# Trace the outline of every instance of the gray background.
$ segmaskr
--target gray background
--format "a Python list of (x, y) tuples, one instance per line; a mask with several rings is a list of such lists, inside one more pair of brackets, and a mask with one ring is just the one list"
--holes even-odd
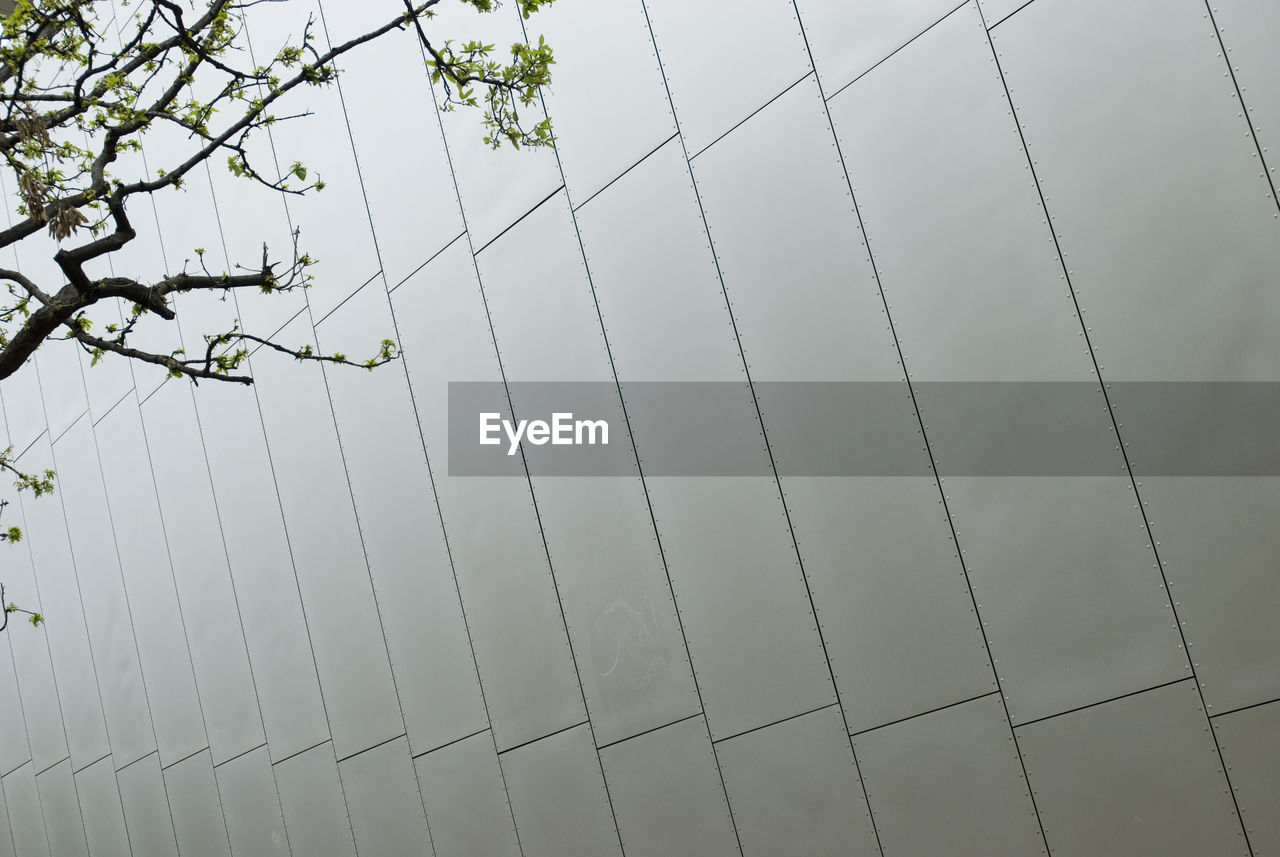
[[(109, 359), (91, 370), (74, 347), (51, 345), (1, 389), (7, 435), (26, 468), (57, 467), (59, 493), (10, 507), (29, 539), (3, 556), (8, 594), (49, 617), (39, 630), (14, 623), (0, 650), (0, 855), (479, 855), (1117, 855), (1262, 855), (1280, 849), (1280, 635), (1276, 477), (1142, 477), (1142, 442), (1125, 435), (1126, 400), (1108, 381), (1280, 381), (1280, 224), (1272, 166), (1280, 118), (1279, 6), (1269, 0), (895, 0), (562, 0), (527, 24), (554, 44), (557, 152), (491, 153), (480, 146), (477, 116), (438, 114), (410, 36), (349, 59), (339, 86), (302, 95), (314, 117), (273, 129), (276, 148), (323, 175), (329, 189), (307, 199), (265, 200), (219, 171), (134, 216), (141, 238), (114, 264), (177, 268), (196, 245), (233, 262), (284, 242), (293, 224), (322, 263), (313, 291), (235, 305), (184, 298), (177, 328), (139, 332), (166, 349), (238, 314), (258, 330), (348, 353), (395, 334), (406, 359), (370, 375), (254, 356), (255, 389), (166, 382), (158, 371)], [(647, 476), (643, 427), (660, 416), (620, 399), (637, 471), (624, 476), (471, 479), (447, 475), (449, 381), (741, 382), (761, 477)], [(947, 477), (947, 425), (932, 423), (927, 381), (1100, 381), (1088, 410), (1114, 441), (1114, 476)], [(788, 421), (756, 381), (910, 381), (894, 425), (917, 448), (922, 476), (792, 477), (768, 427)], [(256, 6), (255, 47), (277, 43), (314, 9), (335, 41), (395, 13), (396, 2), (294, 1)], [(437, 32), (505, 44), (525, 36), (511, 3), (492, 16), (442, 13)], [(157, 135), (147, 155), (161, 164), (183, 144)], [(22, 246), (29, 273), (51, 261)]]

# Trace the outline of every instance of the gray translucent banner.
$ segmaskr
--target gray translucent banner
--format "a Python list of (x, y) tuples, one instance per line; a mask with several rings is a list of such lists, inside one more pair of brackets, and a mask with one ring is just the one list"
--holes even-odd
[[(705, 476), (769, 476), (774, 469), (786, 476), (928, 476), (933, 471), (911, 398), (919, 405), (938, 472), (944, 476), (1111, 476), (1125, 473), (1125, 463), (1106, 404), (1111, 401), (1134, 473), (1145, 476), (1280, 476), (1280, 382), (1133, 382), (1099, 385), (1086, 382), (940, 382), (894, 383), (766, 382), (749, 385), (735, 382), (635, 382), (616, 386), (612, 383), (456, 382), (449, 384), (449, 474), (453, 476), (525, 476), (581, 476)], [(766, 448), (761, 418), (769, 436)]]

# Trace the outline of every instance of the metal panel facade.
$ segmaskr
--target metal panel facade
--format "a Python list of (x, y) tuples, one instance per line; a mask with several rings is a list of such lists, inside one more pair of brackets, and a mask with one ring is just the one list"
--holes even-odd
[[(522, 20), (518, 5), (445, 0), (423, 26), (439, 39), (552, 45), (554, 83), (520, 113), (553, 118), (557, 150), (490, 151), (476, 111), (446, 111), (412, 27), (344, 57), (336, 86), (302, 87), (280, 112), (311, 112), (251, 137), (253, 156), (284, 171), (301, 160), (326, 191), (282, 198), (212, 162), (190, 174), (187, 189), (129, 209), (139, 236), (101, 274), (177, 273), (200, 246), (217, 268), (288, 253), (294, 227), (317, 265), (315, 288), (280, 294), (177, 294), (177, 325), (144, 317), (137, 343), (167, 351), (233, 325), (362, 360), (391, 338), (404, 359), (371, 372), (254, 352), (254, 386), (166, 381), (164, 369), (109, 357), (95, 368), (73, 343), (50, 343), (0, 387), (4, 434), (21, 469), (58, 471), (52, 498), (5, 493), (3, 528), (22, 526), (24, 541), (0, 547), (5, 598), (46, 617), (37, 629), (13, 613), (0, 654), (0, 856), (413, 857), (1072, 855), (1261, 856), (1277, 848), (1280, 476), (1153, 471), (1131, 382), (1280, 382), (1280, 221), (1275, 4), (1260, 0), (659, 0), (561, 1)], [(492, 384), (505, 418), (546, 419), (561, 390), (589, 389), (609, 425), (617, 472), (551, 476), (555, 451), (523, 443), (494, 476), (462, 476), (455, 381)], [(404, 12), (399, 0), (250, 3), (238, 46), (260, 63), (312, 18), (316, 46), (336, 44)], [(741, 473), (693, 476), (660, 465), (673, 425), (711, 436), (707, 470), (740, 451)], [(161, 128), (112, 166), (122, 175), (153, 174), (193, 142)], [(0, 263), (56, 284), (55, 242), (40, 233)], [(1182, 429), (1187, 451), (1231, 452), (1205, 408)], [(724, 407), (716, 424), (690, 427), (676, 402), (691, 389)], [(887, 473), (825, 472), (826, 454), (857, 448)], [(1027, 472), (995, 472), (1029, 425), (1039, 448)], [(884, 391), (856, 413), (792, 395)], [(1097, 454), (1088, 473), (1053, 459), (1071, 440)], [(983, 431), (947, 412), (948, 400), (982, 404)]]

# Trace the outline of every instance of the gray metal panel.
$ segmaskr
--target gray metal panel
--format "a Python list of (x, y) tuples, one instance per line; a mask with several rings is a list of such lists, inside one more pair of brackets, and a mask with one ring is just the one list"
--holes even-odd
[(655, 514), (695, 670), (713, 737), (717, 740), (835, 702), (836, 695), (775, 483), (764, 478), (657, 478), (648, 480)]
[(858, 732), (997, 689), (973, 604), (933, 480), (921, 477), (861, 478), (787, 478), (783, 484), (849, 728)]
[(448, 450), (447, 383), (453, 380), (498, 380), (500, 374), (470, 255), (464, 242), (457, 242), (393, 294), (397, 316), (413, 322), (401, 326), (406, 361), (428, 453), (438, 462), (435, 472), (444, 522), (498, 746), (513, 747), (584, 719), (581, 697), (527, 482), (519, 478), (469, 479), (448, 477), (443, 463)]
[(1280, 779), (1275, 774), (1280, 768), (1280, 743), (1275, 739), (1280, 733), (1280, 701), (1223, 716), (1213, 720), (1213, 726), (1229, 771), (1237, 802), (1255, 854), (1270, 854), (1280, 850), (1280, 818), (1274, 810), (1280, 803)]
[(1280, 625), (1276, 622), (1275, 605), (1280, 602), (1280, 581), (1274, 564), (1280, 553), (1280, 536), (1274, 523), (1280, 508), (1280, 479), (1185, 477), (1142, 480), (1143, 500), (1148, 504), (1153, 532), (1186, 635), (1190, 652), (1211, 715), (1280, 697)]
[(224, 539), (239, 600), (240, 617), (254, 669), (259, 706), (274, 758), (282, 758), (328, 738), (328, 727), (296, 581), (254, 392), (229, 385), (203, 385), (198, 407)]
[[(343, 64), (343, 73), (339, 82), (382, 265), (388, 283), (393, 286), (403, 281), (410, 273), (463, 231), (462, 219), (417, 35), (410, 27), (400, 34), (392, 34), (376, 43), (377, 61), (372, 63), (366, 54)], [(323, 5), (325, 25), (331, 41), (342, 41), (370, 28), (373, 22), (392, 19), (404, 6), (390, 0), (357, 4), (332, 0)], [(396, 115), (396, 133), (387, 133), (387, 116)], [(414, 200), (430, 200), (428, 205), (412, 204)]]
[(41, 346), (34, 361), (38, 370), (42, 395), (51, 436), (56, 439), (71, 426), (74, 421), (87, 411), (87, 402), (84, 380), (81, 374), (78, 342), (53, 341)]
[(15, 847), (12, 828), (7, 808), (4, 804), (4, 791), (0, 787), (0, 857), (16, 857)]
[(1195, 855), (1244, 855), (1248, 852), (1193, 683), (1186, 681), (1036, 723), (1017, 730), (1024, 762), (1050, 846), (1054, 855), (1100, 857), (1191, 857)]
[(980, 18), (972, 4), (951, 16), (831, 101), (832, 114), (910, 375), (931, 380), (1088, 380), (1094, 370), (1030, 173), (1019, 159), (1020, 141)]
[(940, 854), (981, 857), (992, 854), (1033, 854), (1042, 852), (1044, 844), (1017, 751), (998, 695), (992, 695), (856, 736), (853, 741), (885, 854), (930, 857)]
[(613, 381), (613, 376), (585, 267), (565, 195), (559, 192), (477, 256), (477, 263), (506, 375), (509, 381)]
[[(767, 480), (655, 479), (649, 482), (656, 517), (713, 735), (723, 737), (819, 706), (835, 698), (775, 484)], [(581, 209), (580, 220), (588, 260), (620, 378), (628, 380), (743, 380), (744, 368), (680, 149), (670, 143)], [(665, 419), (667, 414), (630, 412), (636, 440), (643, 457), (646, 422)], [(741, 417), (750, 425), (756, 415), (744, 396)], [(637, 222), (634, 211), (649, 213)], [(767, 466), (763, 445), (759, 460)]]
[(129, 840), (134, 854), (159, 855), (177, 854), (177, 844), (165, 786), (157, 755), (153, 754), (120, 770), (117, 776)]
[[(137, 400), (131, 395), (94, 428), (101, 448), (110, 452), (100, 458), (130, 609), (146, 620), (134, 623), (134, 633), (148, 694), (149, 709), (163, 764), (171, 763), (207, 746), (203, 717), (169, 556), (167, 552)], [(188, 496), (195, 493), (197, 486), (187, 486)]]
[(521, 854), (503, 779), (490, 734), (486, 731), (416, 758), (415, 767), (427, 813), (433, 845), (437, 857), (470, 857), (474, 855), (490, 855), (494, 857), (517, 857)]
[(55, 766), (36, 775), (36, 780), (40, 801), (40, 806), (49, 840), (50, 852), (61, 857), (88, 857), (88, 846), (70, 760), (65, 760)]
[(952, 500), (953, 518), (1012, 719), (1016, 723), (1057, 713), (1188, 676), (1190, 669), (1164, 589), (1127, 481), (1122, 477), (992, 478), (947, 478), (945, 487)]
[[(489, 131), (483, 127), (481, 113), (475, 110), (457, 110), (442, 116), (442, 126), (473, 247), (478, 250), (560, 186), (561, 178), (554, 152), (541, 149), (514, 150), (508, 145), (495, 152), (481, 141)], [(504, 47), (524, 40), (518, 8), (513, 5), (494, 6), (494, 11), (482, 14), (469, 4), (454, 3), (441, 6), (426, 27), (433, 44), (439, 45), (445, 38), (464, 41), (477, 40), (498, 46), (493, 58), (503, 61), (510, 55)], [(536, 102), (520, 109), (524, 122), (531, 126), (543, 118), (541, 106)], [(437, 90), (436, 99), (444, 98)]]
[(261, 857), (266, 854), (281, 857), (290, 854), (279, 798), (267, 748), (262, 747), (220, 765), (215, 770), (232, 852), (237, 857)]
[[(51, 666), (51, 654), (47, 633), (9, 634), (17, 683), (20, 688), (21, 710), (20, 715), (27, 723), (27, 736), (32, 763), (42, 769), (69, 755), (56, 685)], [(20, 595), (27, 602), (39, 605), (29, 539), (24, 539), (25, 546), (11, 546), (5, 569), (6, 596), (15, 602)], [(14, 514), (17, 524), (27, 531), (26, 519)], [(21, 512), (16, 504), (8, 508), (8, 513)]]
[[(1213, 15), (1226, 48), (1235, 77), (1243, 91), (1243, 96), (1253, 128), (1261, 144), (1268, 149), (1273, 149), (1280, 140), (1280, 90), (1276, 87), (1280, 78), (1280, 58), (1273, 49), (1273, 40), (1270, 36), (1280, 30), (1280, 7), (1262, 0), (1221, 0), (1213, 4)], [(1273, 183), (1279, 178), (1276, 152), (1272, 151), (1266, 157)]]
[[(324, 378), (318, 365), (261, 360), (254, 365), (267, 438), (303, 602), (313, 623), (311, 640), (337, 755), (345, 756), (404, 733), (386, 646), (359, 533)], [(280, 334), (285, 341), (314, 342), (313, 331), (303, 316)], [(319, 629), (340, 621), (342, 633), (323, 633)]]
[(850, 747), (838, 710), (835, 706), (718, 743), (717, 752), (745, 857), (827, 857), (878, 854), (876, 839)]
[(986, 25), (990, 27), (995, 25), (1011, 14), (1027, 4), (1027, 0), (978, 0)]
[(112, 757), (108, 757), (76, 773), (75, 781), (85, 833), (91, 857), (130, 857), (131, 853), (116, 776), (113, 766)]
[[(524, 857), (559, 857), (570, 854), (622, 855), (607, 793), (589, 727), (584, 724), (502, 754), (500, 761), (506, 780)], [(556, 783), (556, 788), (547, 788), (548, 783)]]
[(363, 857), (430, 857), (433, 853), (421, 796), (407, 740), (400, 738), (340, 762), (339, 768), (359, 854)]
[(5, 445), (13, 444), (15, 455), (26, 449), (46, 427), (46, 423), (41, 396), (39, 376), (34, 361), (28, 361), (13, 375), (4, 379), (2, 389), (9, 442)]
[[(38, 571), (40, 612), (58, 619), (45, 626), (71, 758), (77, 767), (97, 760), (110, 751), (98, 685), (68, 538), (68, 533), (59, 493), (51, 496), (34, 499), (27, 495), (22, 500), (25, 521), (24, 536), (30, 547), (33, 565)], [(26, 472), (56, 469), (46, 434), (17, 463)], [(58, 759), (37, 758), (36, 763), (42, 769)]]
[(1145, 0), (1120, 4), (1097, 0), (1074, 3), (1034, 3), (994, 31), (996, 44), (1066, 257), (1105, 376), (1112, 380), (1274, 380), (1277, 376), (1276, 324), (1280, 317), (1280, 292), (1269, 286), (1280, 263), (1280, 221), (1219, 49), (1201, 0)]
[(554, 85), (544, 93), (549, 113), (553, 118), (559, 152), (571, 200), (578, 205), (677, 131), (642, 4), (638, 3), (599, 3), (574, 5), (554, 5), (540, 11), (525, 23), (532, 42), (542, 34), (555, 51)]
[[(712, 0), (647, 0), (646, 7), (682, 134), (690, 154), (699, 151), (808, 72), (811, 66), (793, 5), (787, 0), (752, 0), (729, 8)], [(768, 62), (746, 61), (752, 57), (769, 56)]]
[(44, 825), (40, 799), (32, 766), (25, 765), (3, 777), (3, 791), (16, 852), (24, 857), (50, 857), (49, 845)]
[(601, 758), (617, 816), (617, 823), (626, 853), (632, 857), (665, 857), (676, 854), (701, 855), (736, 855), (740, 853), (715, 755), (709, 740), (705, 721), (698, 716), (619, 743), (601, 751)]
[[(286, 259), (291, 257), (292, 239), (286, 208), (280, 196), (260, 186), (252, 186), (247, 179), (233, 176), (218, 162), (210, 166), (209, 180), (213, 189), (221, 228), (220, 236), (226, 248), (225, 256), (219, 247), (210, 260), (211, 269), (215, 263), (225, 270), (234, 270), (236, 265), (260, 265), (264, 242), (273, 258)], [(244, 295), (239, 307), (245, 330), (268, 337), (305, 306), (305, 293), (295, 291), (264, 295), (256, 293)], [(271, 152), (251, 154), (262, 163), (270, 164)], [(300, 252), (306, 252), (306, 248), (323, 249), (312, 244), (308, 230), (305, 247), (300, 241)]]
[(164, 778), (180, 853), (186, 857), (230, 857), (230, 848), (211, 757), (206, 750), (164, 769)]
[(955, 0), (871, 0), (855, 3), (833, 2), (829, 0), (796, 0), (824, 92), (829, 96), (934, 24), (959, 5)]
[[(11, 702), (0, 707), (0, 774), (9, 772), (30, 760), (31, 754), (12, 648), (0, 645), (0, 695)], [(6, 571), (12, 567), (6, 563)]]
[[(403, 364), (392, 364), (371, 373), (342, 369), (328, 373), (329, 388), (393, 667), (409, 740), (415, 752), (423, 752), (489, 726), (453, 574), (418, 430)], [(380, 340), (394, 336), (394, 327), (382, 281), (374, 281), (328, 318), (318, 330), (322, 349), (371, 352)]]
[(693, 170), (754, 381), (898, 380), (902, 377), (883, 305), (861, 236), (844, 174), (816, 83), (809, 77), (693, 161)]
[(292, 854), (319, 857), (355, 857), (355, 847), (338, 771), (331, 744), (325, 743), (277, 764), (275, 772)]
[[(325, 185), (323, 191), (285, 197), (293, 227), (301, 230), (300, 249), (318, 261), (311, 271), (315, 278), (313, 286), (307, 290), (307, 300), (318, 319), (378, 272), (379, 263), (340, 95), (335, 86), (302, 86), (290, 93), (289, 114), (308, 112), (312, 114), (274, 124), (269, 131), (276, 158), (277, 174), (287, 174), (293, 162), (302, 162), (309, 172), (306, 183), (295, 179), (290, 185), (300, 188), (321, 179)], [(325, 42), (319, 7), (316, 0), (300, 0), (250, 17), (253, 25), (250, 36), (257, 62), (264, 62), (291, 37), (296, 45), (309, 15), (314, 18), (313, 33), (319, 46)], [(366, 8), (368, 29), (385, 22)], [(274, 251), (286, 261), (291, 256), (292, 246), (282, 246)]]
[[(586, 255), (620, 378), (624, 381), (743, 380), (742, 365), (687, 166), (678, 143), (673, 140), (625, 175), (580, 210), (578, 214)], [(645, 218), (636, 218), (637, 211), (647, 212)]]
[(238, 603), (217, 524), (218, 520), (189, 386), (182, 381), (168, 384), (143, 405), (143, 416), (163, 521), (191, 657), (203, 709), (206, 732), (215, 761), (223, 761), (263, 742), (264, 735), (255, 695), (254, 679), (237, 613)]
[[(699, 703), (642, 487), (638, 479), (562, 478), (535, 479), (539, 508), (598, 742), (606, 744), (699, 711)], [(558, 196), (522, 221), (479, 256), (480, 270), (508, 378), (521, 381), (612, 381), (613, 375), (564, 196)], [(537, 271), (538, 306), (545, 311), (529, 311), (529, 271)], [(517, 414), (532, 414), (533, 403), (522, 400), (519, 386), (512, 393)], [(615, 432), (625, 430), (621, 410), (614, 396)], [(628, 444), (625, 435), (614, 442)]]
[(548, 478), (534, 480), (560, 591), (597, 742), (610, 743), (698, 712), (701, 705), (640, 482), (634, 478)]
[[(128, 764), (157, 749), (133, 629), (133, 624), (117, 554), (112, 519), (103, 483), (94, 433), (87, 420), (79, 420), (55, 445), (58, 479), (80, 589), (110, 743), (109, 748), (118, 765)], [(159, 540), (162, 534), (157, 530), (150, 537)]]

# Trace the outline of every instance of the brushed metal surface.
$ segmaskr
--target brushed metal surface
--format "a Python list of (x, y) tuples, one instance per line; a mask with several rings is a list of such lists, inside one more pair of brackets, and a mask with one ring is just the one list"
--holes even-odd
[[(486, 133), (479, 112), (458, 110), (441, 116), (441, 124), (473, 249), (477, 251), (558, 188), (561, 180), (554, 153), (550, 150), (524, 149), (517, 151), (508, 146), (495, 152), (482, 141)], [(506, 46), (524, 40), (517, 7), (504, 5), (484, 14), (468, 4), (456, 3), (440, 7), (431, 22), (431, 32), (448, 35), (442, 38), (482, 41), (487, 44)], [(523, 122), (529, 127), (544, 118), (541, 104), (521, 108)], [(443, 104), (443, 93), (436, 89), (437, 105)], [(442, 41), (441, 35), (435, 35), (435, 43)]]
[(117, 772), (117, 779), (129, 842), (135, 854), (177, 854), (177, 841), (164, 782), (157, 755), (153, 754)]
[(1224, 712), (1280, 697), (1280, 676), (1276, 667), (1280, 653), (1280, 629), (1274, 619), (1273, 605), (1280, 599), (1280, 581), (1274, 571), (1280, 543), (1273, 521), (1280, 506), (1280, 479), (1253, 477), (1166, 477), (1142, 480), (1143, 499), (1149, 504), (1152, 529), (1184, 630), (1210, 714)]
[[(808, 57), (793, 6), (788, 0), (754, 0), (736, 5), (731, 13), (712, 0), (644, 0), (680, 128), (690, 154), (699, 151), (809, 71)], [(767, 62), (747, 61), (753, 56), (770, 58)]]
[(1028, 4), (1027, 0), (977, 0), (988, 27), (993, 27), (1002, 22), (1006, 18)]
[(0, 690), (11, 703), (0, 709), (0, 774), (14, 770), (31, 759), (31, 753), (12, 649), (8, 647), (0, 647)]
[(87, 400), (84, 383), (80, 369), (79, 347), (76, 342), (54, 341), (39, 350), (34, 359), (24, 368), (29, 371), (36, 367), (51, 438), (58, 439), (87, 409)]
[[(132, 857), (118, 785), (111, 757), (107, 757), (75, 773), (75, 787), (85, 835), (90, 845), (89, 852), (92, 857)], [(4, 853), (5, 839), (0, 835), (0, 853)]]
[(88, 846), (70, 760), (64, 760), (59, 764), (37, 774), (35, 778), (40, 800), (40, 807), (49, 841), (50, 853), (70, 857), (88, 857)]
[[(268, 130), (272, 150), (263, 153), (261, 164), (275, 169), (275, 175), (287, 176), (294, 161), (303, 163), (309, 172), (306, 183), (295, 178), (289, 183), (293, 189), (321, 179), (325, 184), (324, 192), (283, 196), (291, 228), (301, 230), (300, 249), (318, 261), (310, 271), (316, 278), (304, 297), (318, 319), (378, 272), (380, 267), (340, 95), (337, 86), (301, 86), (291, 94), (291, 112), (311, 114), (273, 124)], [(298, 39), (308, 23), (318, 46), (327, 41), (321, 11), (317, 0), (302, 0), (273, 8), (269, 7), (250, 17), (249, 39), (256, 62), (264, 63), (290, 39)], [(277, 257), (288, 261), (293, 250), (290, 243), (272, 248)]]
[(947, 18), (830, 101), (832, 116), (911, 378), (942, 381), (1089, 380), (1093, 367), (1030, 171), (1020, 159), (1021, 143), (979, 14), (971, 3)]
[[(142, 421), (136, 398), (132, 394), (94, 427), (101, 448), (110, 452), (100, 458), (129, 609), (147, 621), (134, 621), (134, 635), (147, 692), (147, 702), (162, 764), (173, 763), (209, 745), (170, 557), (167, 548)], [(158, 394), (167, 400), (170, 390)]]
[[(110, 751), (102, 705), (69, 542), (69, 536), (60, 496), (36, 498), (25, 496), (21, 500), (25, 520), (24, 539), (29, 545), (35, 576), (31, 593), (39, 592), (40, 612), (67, 618), (45, 630), (69, 750), (74, 765), (79, 767), (97, 760)], [(45, 434), (20, 460), (19, 467), (30, 473), (56, 469), (56, 462)], [(58, 760), (56, 755), (52, 758), (39, 757), (35, 760), (42, 770)]]
[(1108, 380), (1273, 380), (1278, 376), (1274, 327), (1280, 315), (1280, 295), (1268, 286), (1280, 260), (1280, 220), (1203, 2), (1194, 1), (1117, 3), (1089, 0), (1077, 3), (1035, 2), (992, 33), (1065, 256), (1104, 375)]
[(544, 92), (548, 111), (553, 118), (559, 152), (570, 198), (578, 206), (677, 131), (642, 4), (638, 3), (603, 3), (572, 6), (550, 6), (524, 22), (531, 44), (542, 35), (555, 51), (554, 86)]
[(663, 857), (674, 854), (735, 855), (740, 853), (718, 766), (703, 718), (693, 717), (602, 749), (601, 760), (614, 802), (618, 827), (626, 853), (635, 857)]
[(1011, 716), (1016, 724), (1190, 676), (1190, 668), (1170, 605), (1126, 480), (1120, 477), (994, 478), (947, 478), (945, 486), (953, 504), (955, 526)]
[[(384, 635), (362, 545), (324, 378), (318, 365), (298, 366), (263, 359), (255, 368), (266, 436), (300, 590), (310, 624), (311, 640), (336, 754), (341, 758), (379, 743), (404, 732)], [(315, 341), (310, 325), (302, 317), (287, 327), (280, 337), (290, 341)], [(316, 633), (322, 626), (341, 617), (343, 633)]]
[(1268, 854), (1280, 846), (1280, 822), (1273, 810), (1280, 801), (1280, 783), (1274, 775), (1280, 763), (1280, 747), (1274, 738), (1280, 731), (1280, 702), (1270, 703), (1218, 717), (1212, 722), (1229, 770), (1235, 796), (1255, 854)]
[[(622, 854), (598, 760), (589, 728), (583, 724), (504, 753), (500, 758), (524, 857), (554, 857), (567, 854), (616, 855)], [(550, 781), (558, 785), (554, 790), (545, 787)]]
[(14, 838), (11, 824), (8, 815), (7, 808), (4, 804), (4, 791), (0, 787), (0, 855), (7, 857), (16, 857)]
[(881, 0), (852, 4), (831, 0), (796, 0), (800, 15), (823, 89), (829, 97), (925, 31), (961, 4), (953, 0)]
[[(443, 531), (403, 364), (393, 364), (371, 373), (341, 369), (328, 373), (329, 389), (361, 531), (409, 740), (415, 752), (424, 752), (488, 726), (482, 697)], [(343, 305), (318, 328), (319, 345), (329, 351), (344, 349), (360, 354), (374, 351), (381, 340), (394, 337), (394, 327), (382, 282), (376, 280)]]
[(230, 847), (236, 857), (248, 855), (289, 855), (290, 851), (279, 798), (268, 749), (263, 746), (214, 768), (222, 803)]
[(392, 294), (397, 316), (417, 320), (401, 327), (406, 364), (429, 457), (440, 464), (435, 471), (442, 515), (498, 748), (512, 747), (584, 720), (582, 700), (527, 481), (519, 477), (481, 480), (448, 477), (446, 466), (448, 444), (447, 385), (451, 379), (498, 380), (501, 376), (470, 253), (464, 242), (458, 242)]
[(156, 750), (156, 742), (133, 629), (133, 624), (112, 528), (111, 512), (104, 486), (95, 437), (87, 419), (79, 420), (55, 445), (58, 484), (66, 516), (80, 597), (85, 607), (84, 618), (94, 659), (98, 688), (113, 756), (121, 766)]
[(186, 382), (175, 382), (167, 384), (143, 405), (142, 411), (161, 514), (191, 658), (199, 691), (206, 733), (215, 762), (223, 761), (264, 742), (264, 731), (256, 697), (255, 676), (246, 647), (238, 606), (245, 599), (235, 588), (227, 563), (203, 450), (197, 416)]
[(40, 799), (32, 766), (28, 764), (4, 776), (3, 781), (4, 796), (16, 852), (24, 857), (50, 857), (49, 843), (43, 822)]
[(211, 757), (208, 752), (201, 752), (164, 769), (165, 786), (173, 817), (179, 853), (193, 857), (230, 857), (230, 848), (225, 820)]
[(345, 801), (339, 773), (331, 744), (325, 743), (278, 763), (274, 767), (290, 847), (294, 854), (310, 854), (319, 857), (355, 857), (356, 853), (349, 813)]
[[(581, 208), (577, 215), (588, 262), (620, 381), (739, 380), (744, 376), (723, 294), (693, 191), (689, 170), (677, 141), (668, 143)], [(636, 219), (638, 210), (647, 216)]]
[(407, 740), (399, 738), (340, 762), (339, 769), (350, 814), (358, 853), (367, 857), (382, 855), (386, 857), (430, 857), (433, 853), (420, 793)]
[(47, 426), (41, 397), (39, 376), (33, 361), (29, 361), (17, 372), (4, 380), (0, 388), (4, 400), (8, 439), (8, 445), (13, 445), (15, 454), (19, 454), (30, 446)]
[[(722, 271), (753, 381), (898, 380), (902, 377), (884, 309), (861, 235), (834, 138), (816, 83), (811, 76), (746, 121), (742, 126), (694, 159), (692, 168), (707, 218), (711, 240)], [(768, 425), (768, 400), (760, 402)]]
[(786, 478), (783, 484), (849, 728), (858, 732), (995, 690), (994, 676), (966, 582), (933, 480), (925, 478), (880, 477), (872, 478)]
[(437, 857), (467, 857), (476, 853), (497, 857), (516, 857), (521, 853), (502, 774), (490, 734), (485, 731), (415, 758), (414, 763), (425, 806), (433, 844)]
[[(1280, 136), (1280, 94), (1277, 90), (1277, 82), (1280, 78), (1280, 61), (1272, 49), (1268, 35), (1280, 29), (1280, 8), (1260, 0), (1228, 0), (1213, 5), (1213, 18), (1227, 51), (1227, 55), (1236, 83), (1240, 86), (1251, 127), (1263, 147), (1273, 148)], [(1280, 166), (1273, 151), (1264, 154), (1273, 186), (1280, 180), (1277, 170)]]
[[(597, 742), (610, 743), (699, 711), (697, 695), (642, 486), (637, 478), (533, 478), (542, 523)], [(512, 381), (613, 381), (613, 373), (565, 197), (557, 196), (510, 230), (477, 257), (506, 375)], [(610, 395), (611, 445), (630, 446), (624, 416), (616, 395)], [(536, 404), (523, 395), (529, 386), (514, 386), (512, 396), (517, 416), (536, 417)], [(537, 292), (537, 308), (530, 308), (530, 288)]]
[[(416, 33), (410, 28), (378, 41), (376, 62), (367, 54), (359, 51), (344, 65), (337, 85), (358, 162), (364, 200), (346, 216), (348, 220), (361, 217), (366, 202), (380, 262), (389, 285), (395, 286), (463, 231), (463, 222), (423, 59)], [(387, 22), (403, 11), (403, 4), (382, 0), (356, 5), (335, 0), (322, 4), (324, 26), (330, 44), (340, 43), (368, 30), (373, 22)], [(395, 133), (387, 133), (387, 117), (396, 115)], [(323, 259), (322, 243), (312, 245)]]
[(1032, 724), (1017, 730), (1027, 772), (1052, 852), (1061, 855), (1189, 857), (1204, 854), (1239, 855), (1248, 854), (1227, 786), (1194, 686), (1185, 681)]
[(255, 392), (239, 388), (205, 385), (197, 407), (226, 553), (239, 600), (241, 624), (253, 667), (263, 722), (273, 759), (286, 758), (330, 737), (293, 563), (285, 533), (270, 458), (265, 445)]
[(1012, 734), (998, 695), (991, 695), (854, 736), (853, 742), (885, 854), (901, 855), (937, 855), (1037, 854), (1043, 852), (1044, 844)]
[[(29, 723), (26, 729), (29, 757), (34, 765), (43, 769), (68, 755), (67, 739), (51, 664), (51, 655), (47, 634), (30, 634), (10, 637), (10, 644), (16, 681), (21, 693), (21, 718)], [(25, 593), (36, 604), (40, 603), (35, 582), (33, 561), (29, 543), (11, 552), (6, 566), (7, 594)], [(26, 518), (15, 513), (13, 520), (26, 531)], [(8, 513), (21, 512), (21, 507), (8, 507)], [(21, 759), (14, 759), (15, 764), (21, 764)]]
[(718, 743), (717, 749), (730, 802), (737, 823), (745, 857), (825, 857), (829, 855), (872, 855), (880, 853), (849, 743), (838, 710), (833, 706)]

